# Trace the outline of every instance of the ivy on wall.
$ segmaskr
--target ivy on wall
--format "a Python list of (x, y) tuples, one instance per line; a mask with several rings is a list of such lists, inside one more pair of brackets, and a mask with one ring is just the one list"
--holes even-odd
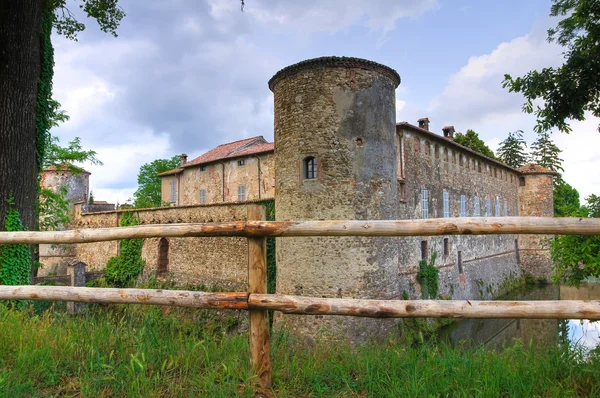
[(438, 275), (439, 271), (435, 266), (435, 261), (437, 256), (437, 252), (434, 252), (429, 263), (426, 258), (421, 260), (419, 264), (419, 271), (416, 276), (417, 280), (421, 286), (422, 296), (423, 299), (436, 299), (438, 295)]
[[(276, 290), (276, 241), (275, 237), (267, 237), (267, 292), (270, 294), (274, 294)], [(266, 218), (267, 221), (275, 221), (275, 200), (265, 200), (258, 202), (258, 204), (265, 206)]]
[(52, 101), (52, 85), (54, 61), (54, 53), (51, 41), (51, 36), (52, 28), (55, 16), (52, 7), (47, 5), (44, 10), (41, 20), (41, 34), (40, 56), (41, 70), (40, 77), (38, 81), (38, 91), (36, 115), (36, 120), (37, 140), (36, 144), (37, 158), (38, 165), (41, 170), (46, 150), (46, 145), (49, 140), (50, 134), (49, 132), (53, 124), (57, 109), (56, 101)]
[[(9, 285), (24, 285), (29, 284), (30, 280), (31, 264), (31, 253), (28, 245), (24, 244), (9, 244), (7, 245), (0, 245), (0, 284)], [(23, 231), (24, 229), (19, 213), (14, 206), (14, 198), (9, 198), (5, 220), (4, 231)]]
[[(106, 265), (105, 279), (108, 284), (118, 287), (124, 287), (130, 285), (139, 275), (143, 270), (145, 266), (145, 262), (141, 256), (144, 239), (128, 239), (120, 241), (120, 252), (119, 256), (110, 258)], [(139, 225), (139, 221), (133, 212), (127, 212), (123, 214), (120, 222), (120, 226), (132, 226)]]

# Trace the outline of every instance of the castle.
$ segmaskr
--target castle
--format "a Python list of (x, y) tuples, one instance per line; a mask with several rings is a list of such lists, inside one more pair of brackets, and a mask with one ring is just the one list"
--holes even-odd
[[(143, 223), (230, 221), (245, 219), (245, 207), (248, 202), (274, 200), (276, 220), (345, 219), (408, 219), (466, 217), (553, 216), (553, 172), (536, 165), (528, 165), (518, 170), (453, 142), (454, 126), (444, 127), (441, 136), (430, 131), (428, 118), (419, 119), (417, 126), (406, 122), (395, 123), (395, 90), (401, 82), (398, 73), (387, 66), (358, 58), (324, 57), (301, 62), (280, 70), (268, 83), (274, 94), (274, 144), (256, 137), (222, 145), (191, 161), (183, 154), (180, 167), (162, 174), (162, 201), (170, 203), (170, 207), (134, 210)], [(422, 296), (416, 277), (420, 261), (436, 255), (435, 265), (439, 270), (439, 290), (441, 295), (458, 299), (490, 298), (503, 292), (525, 271), (537, 277), (549, 277), (550, 261), (543, 236), (505, 235), (413, 237), (276, 238), (277, 293), (329, 297), (396, 299)], [(180, 238), (146, 239), (143, 255), (147, 262), (146, 272), (169, 272), (179, 281), (193, 280), (213, 283), (225, 288), (244, 288), (247, 279), (244, 238)], [(297, 333), (313, 333), (316, 328), (328, 327), (345, 330), (350, 340), (390, 330), (394, 321), (329, 317), (325, 319), (277, 314), (276, 322)], [(99, 269), (118, 249), (116, 242), (81, 244), (72, 250), (73, 256)], [(122, 211), (86, 213), (76, 205), (74, 226), (79, 228), (117, 226)]]

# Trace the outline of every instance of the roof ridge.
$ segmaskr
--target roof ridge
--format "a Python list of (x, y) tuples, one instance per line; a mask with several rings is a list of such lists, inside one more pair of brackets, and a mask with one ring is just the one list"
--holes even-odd
[(225, 145), (229, 145), (237, 143), (243, 141), (254, 139), (262, 137), (263, 139), (265, 138), (261, 135), (257, 136), (251, 137), (248, 138), (245, 138), (238, 140), (230, 142), (225, 142), (227, 143), (220, 144), (216, 147), (206, 152), (208, 152), (212, 151), (212, 150)]
[[(261, 139), (266, 143), (266, 140), (261, 136), (257, 136), (259, 137), (254, 137), (254, 139), (250, 141), (245, 144), (234, 149), (233, 151), (229, 152), (229, 155), (231, 155), (241, 151), (248, 148), (252, 146), (256, 143)], [(262, 142), (258, 143), (260, 144), (264, 143)]]

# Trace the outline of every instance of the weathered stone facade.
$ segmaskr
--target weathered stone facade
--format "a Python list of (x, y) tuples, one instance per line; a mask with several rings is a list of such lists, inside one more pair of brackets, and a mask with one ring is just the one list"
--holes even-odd
[[(270, 82), (275, 102), (275, 142), (276, 220), (327, 219), (398, 219), (398, 184), (395, 147), (395, 90), (401, 80), (396, 72), (384, 66), (364, 61), (332, 58), (315, 63), (301, 63), (280, 71)], [(389, 298), (397, 295), (397, 281), (398, 245), (396, 239), (359, 237), (337, 238), (279, 238), (277, 244), (277, 292), (283, 294), (297, 294), (320, 297)], [(315, 326), (336, 328), (340, 325), (356, 339), (363, 333), (368, 333), (388, 322), (339, 317), (320, 320), (299, 316), (279, 316), (278, 321), (296, 333), (312, 333)], [(317, 171), (315, 179), (303, 175), (304, 162), (311, 158), (316, 159)], [(368, 329), (358, 326), (369, 322)]]
[[(161, 174), (161, 199), (163, 203), (170, 203), (174, 206), (181, 206), (203, 204), (225, 203), (252, 200), (272, 199), (274, 195), (273, 144), (267, 142), (261, 137), (256, 137), (240, 141), (238, 146), (233, 143), (225, 144), (187, 163), (182, 163), (181, 167)], [(230, 146), (224, 150), (220, 148), (224, 146)]]
[[(548, 217), (554, 216), (553, 197), (553, 179), (557, 174), (538, 165), (533, 165), (529, 164), (521, 168), (522, 176), (520, 177), (519, 202), (519, 211), (521, 216)], [(529, 273), (535, 277), (547, 278), (551, 273), (551, 261), (549, 249), (549, 240), (554, 237), (551, 235), (521, 235), (519, 238), (521, 250), (522, 267)]]
[[(203, 285), (234, 291), (245, 291), (247, 284), (247, 242), (246, 238), (230, 237), (215, 237), (213, 238), (168, 238), (168, 262), (166, 270), (174, 281), (181, 284)], [(142, 224), (199, 223), (206, 222), (243, 221), (247, 219), (247, 203), (233, 204), (202, 205), (115, 211), (85, 214), (80, 212), (80, 206), (75, 208), (74, 228), (102, 228), (119, 226), (122, 215), (126, 212), (133, 212)], [(88, 270), (102, 270), (110, 257), (117, 256), (119, 248), (117, 241), (73, 245), (76, 257), (88, 265)], [(142, 257), (146, 262), (143, 277), (147, 277), (151, 273), (156, 273), (159, 267), (159, 238), (145, 239), (142, 251)]]

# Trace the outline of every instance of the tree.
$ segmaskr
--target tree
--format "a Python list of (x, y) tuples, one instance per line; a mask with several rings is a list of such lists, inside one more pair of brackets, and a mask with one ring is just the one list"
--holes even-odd
[(90, 191), (89, 197), (88, 199), (88, 203), (93, 205), (94, 201), (93, 191)]
[[(543, 131), (538, 134), (538, 137), (531, 146), (531, 162), (537, 164), (553, 171), (560, 175), (564, 170), (562, 166), (563, 161), (559, 156), (562, 151), (554, 143), (550, 137), (550, 133)], [(557, 181), (558, 183), (560, 180), (560, 176)]]
[(180, 167), (180, 157), (177, 155), (169, 159), (158, 159), (146, 164), (142, 165), (138, 174), (138, 188), (134, 194), (134, 207), (139, 208), (157, 207), (161, 205), (161, 179), (157, 174)]
[(519, 168), (523, 166), (527, 163), (526, 143), (523, 137), (523, 130), (518, 130), (514, 132), (510, 132), (507, 138), (501, 142), (497, 152), (499, 160), (514, 168)]
[[(569, 284), (579, 285), (581, 281), (589, 277), (600, 278), (600, 236), (591, 236), (569, 235), (567, 236), (557, 236), (551, 246), (551, 253), (553, 264), (553, 279), (557, 282), (565, 282)], [(574, 215), (580, 217), (600, 217), (600, 197), (593, 194), (586, 198), (587, 204), (581, 207), (580, 211)]]
[[(584, 120), (586, 111), (591, 111), (594, 116), (600, 117), (600, 75), (598, 71), (600, 64), (600, 0), (553, 0), (550, 16), (568, 16), (559, 22), (555, 28), (548, 30), (548, 41), (557, 43), (567, 49), (563, 54), (565, 61), (563, 65), (557, 68), (545, 68), (540, 71), (535, 70), (515, 79), (506, 73), (502, 87), (508, 87), (510, 92), (522, 93), (526, 100), (522, 110), (529, 114), (534, 113), (537, 119), (536, 132), (550, 131), (554, 127), (565, 133), (572, 131), (566, 119)], [(533, 101), (543, 99), (543, 105), (534, 107)]]
[(496, 158), (492, 150), (481, 140), (476, 132), (470, 129), (465, 133), (467, 134), (457, 133), (454, 136), (454, 142), (469, 148), (486, 156), (493, 159), (497, 159)]
[[(14, 210), (19, 216), (23, 229), (34, 230), (37, 220), (38, 174), (42, 166), (52, 122), (60, 118), (57, 103), (52, 103), (53, 51), (50, 39), (53, 25), (61, 33), (72, 39), (86, 27), (77, 21), (66, 7), (66, 0), (5, 0), (0, 3), (0, 46), (2, 53), (0, 60), (0, 228), (4, 229), (6, 212)], [(116, 35), (115, 30), (124, 15), (116, 0), (81, 0), (80, 6), (87, 16), (96, 19), (102, 30)]]
[(554, 190), (554, 216), (559, 217), (579, 216), (581, 206), (580, 201), (580, 196), (578, 191), (563, 180), (555, 185)]

